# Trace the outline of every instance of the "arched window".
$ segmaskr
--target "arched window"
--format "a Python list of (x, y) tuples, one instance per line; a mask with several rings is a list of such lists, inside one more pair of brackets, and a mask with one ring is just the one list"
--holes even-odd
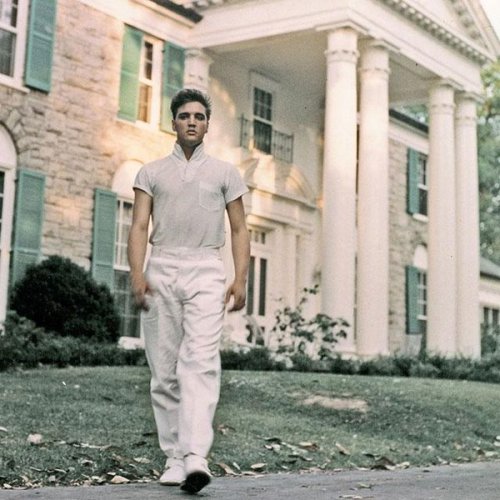
[(13, 142), (7, 130), (0, 124), (0, 149), (1, 153), (0, 158), (0, 323), (5, 319), (8, 293), (9, 263), (10, 259), (12, 226), (14, 206), (15, 180), (15, 175), (17, 160), (16, 150)]
[(407, 333), (412, 334), (422, 334), (426, 333), (427, 319), (427, 251), (424, 246), (419, 245), (414, 252), (413, 263), (411, 266), (407, 266), (406, 271), (406, 291)]
[(140, 337), (139, 313), (134, 306), (129, 280), (130, 269), (127, 258), (127, 242), (132, 220), (132, 215), (134, 195), (133, 188), (134, 179), (142, 165), (139, 161), (126, 161), (117, 171), (113, 179), (112, 190), (116, 195), (116, 220), (115, 243), (114, 274), (114, 292), (115, 300), (120, 316), (120, 336), (125, 337)]

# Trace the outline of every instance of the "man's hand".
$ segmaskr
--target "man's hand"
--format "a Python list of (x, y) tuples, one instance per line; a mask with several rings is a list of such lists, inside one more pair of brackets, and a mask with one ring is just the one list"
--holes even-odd
[(232, 295), (234, 300), (232, 307), (229, 310), (229, 312), (237, 311), (242, 309), (245, 305), (246, 301), (246, 287), (245, 283), (235, 281), (231, 285), (227, 290), (225, 300), (226, 306), (229, 302)]
[(152, 290), (142, 274), (139, 276), (132, 277), (131, 281), (132, 291), (134, 296), (134, 300), (136, 305), (143, 310), (148, 311), (149, 307), (147, 300), (147, 295), (152, 294)]

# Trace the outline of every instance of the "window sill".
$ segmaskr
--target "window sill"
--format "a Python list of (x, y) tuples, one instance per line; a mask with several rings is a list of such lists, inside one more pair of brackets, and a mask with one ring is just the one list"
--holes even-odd
[(428, 216), (416, 213), (417, 214), (413, 214), (413, 219), (414, 219), (420, 222), (427, 223), (429, 219)]
[(163, 134), (171, 135), (175, 135), (174, 132), (164, 131), (158, 127), (147, 123), (138, 121), (135, 122), (129, 121), (115, 116), (115, 120), (120, 123), (122, 123), (141, 130), (147, 131), (151, 133), (156, 133), (160, 135), (165, 135)]
[(29, 88), (24, 86), (21, 82), (11, 77), (9, 77), (5, 75), (0, 74), (0, 85), (5, 85), (5, 86), (21, 92), (26, 93), (26, 94), (30, 92)]

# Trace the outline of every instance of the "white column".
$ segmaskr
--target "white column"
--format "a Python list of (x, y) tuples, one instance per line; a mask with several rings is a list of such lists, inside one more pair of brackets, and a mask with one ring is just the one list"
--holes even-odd
[(428, 175), (429, 179), (428, 214), (429, 219), (428, 226), (428, 295), (427, 348), (429, 352), (447, 355), (454, 355), (457, 349), (456, 336), (456, 216), (454, 114), (454, 88), (446, 82), (439, 82), (430, 90), (429, 113), (429, 150)]
[(196, 48), (186, 49), (185, 56), (184, 87), (187, 88), (193, 88), (206, 93), (209, 88), (209, 69), (213, 60), (200, 49)]
[(389, 295), (389, 111), (388, 97), (389, 55), (387, 48), (381, 42), (373, 41), (361, 52), (360, 83), (360, 113), (358, 183), (358, 190), (357, 311), (356, 330), (358, 354), (362, 356), (372, 356), (389, 353), (388, 325)]
[(322, 311), (327, 314), (345, 319), (351, 326), (347, 339), (341, 341), (336, 348), (341, 352), (355, 352), (353, 331), (354, 315), (356, 230), (355, 200), (356, 196), (356, 138), (357, 84), (356, 65), (358, 56), (357, 47), (358, 32), (348, 27), (328, 32), (326, 99), (323, 189), (322, 253)]
[(479, 291), (479, 250), (480, 246), (479, 235), (478, 164), (477, 160), (476, 101), (473, 95), (463, 94), (458, 97), (455, 120), (456, 160), (456, 199), (457, 221), (456, 241), (457, 255), (457, 349), (459, 354), (470, 357), (479, 357), (481, 353), (480, 344)]

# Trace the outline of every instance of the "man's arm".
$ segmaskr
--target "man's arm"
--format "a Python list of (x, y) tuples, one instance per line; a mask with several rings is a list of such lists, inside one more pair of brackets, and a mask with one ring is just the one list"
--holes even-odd
[(144, 276), (143, 270), (147, 246), (149, 222), (152, 210), (152, 197), (145, 192), (139, 189), (135, 189), (135, 199), (133, 213), (132, 223), (129, 234), (127, 252), (131, 273), (131, 284), (136, 304), (147, 311), (147, 307), (145, 294), (151, 290)]
[(235, 279), (226, 292), (226, 305), (232, 295), (234, 298), (234, 303), (229, 312), (240, 310), (245, 306), (246, 296), (246, 284), (250, 255), (250, 246), (248, 230), (246, 224), (245, 215), (242, 198), (241, 197), (228, 203), (226, 208), (228, 213), (231, 231), (231, 240), (232, 250), (235, 272)]

